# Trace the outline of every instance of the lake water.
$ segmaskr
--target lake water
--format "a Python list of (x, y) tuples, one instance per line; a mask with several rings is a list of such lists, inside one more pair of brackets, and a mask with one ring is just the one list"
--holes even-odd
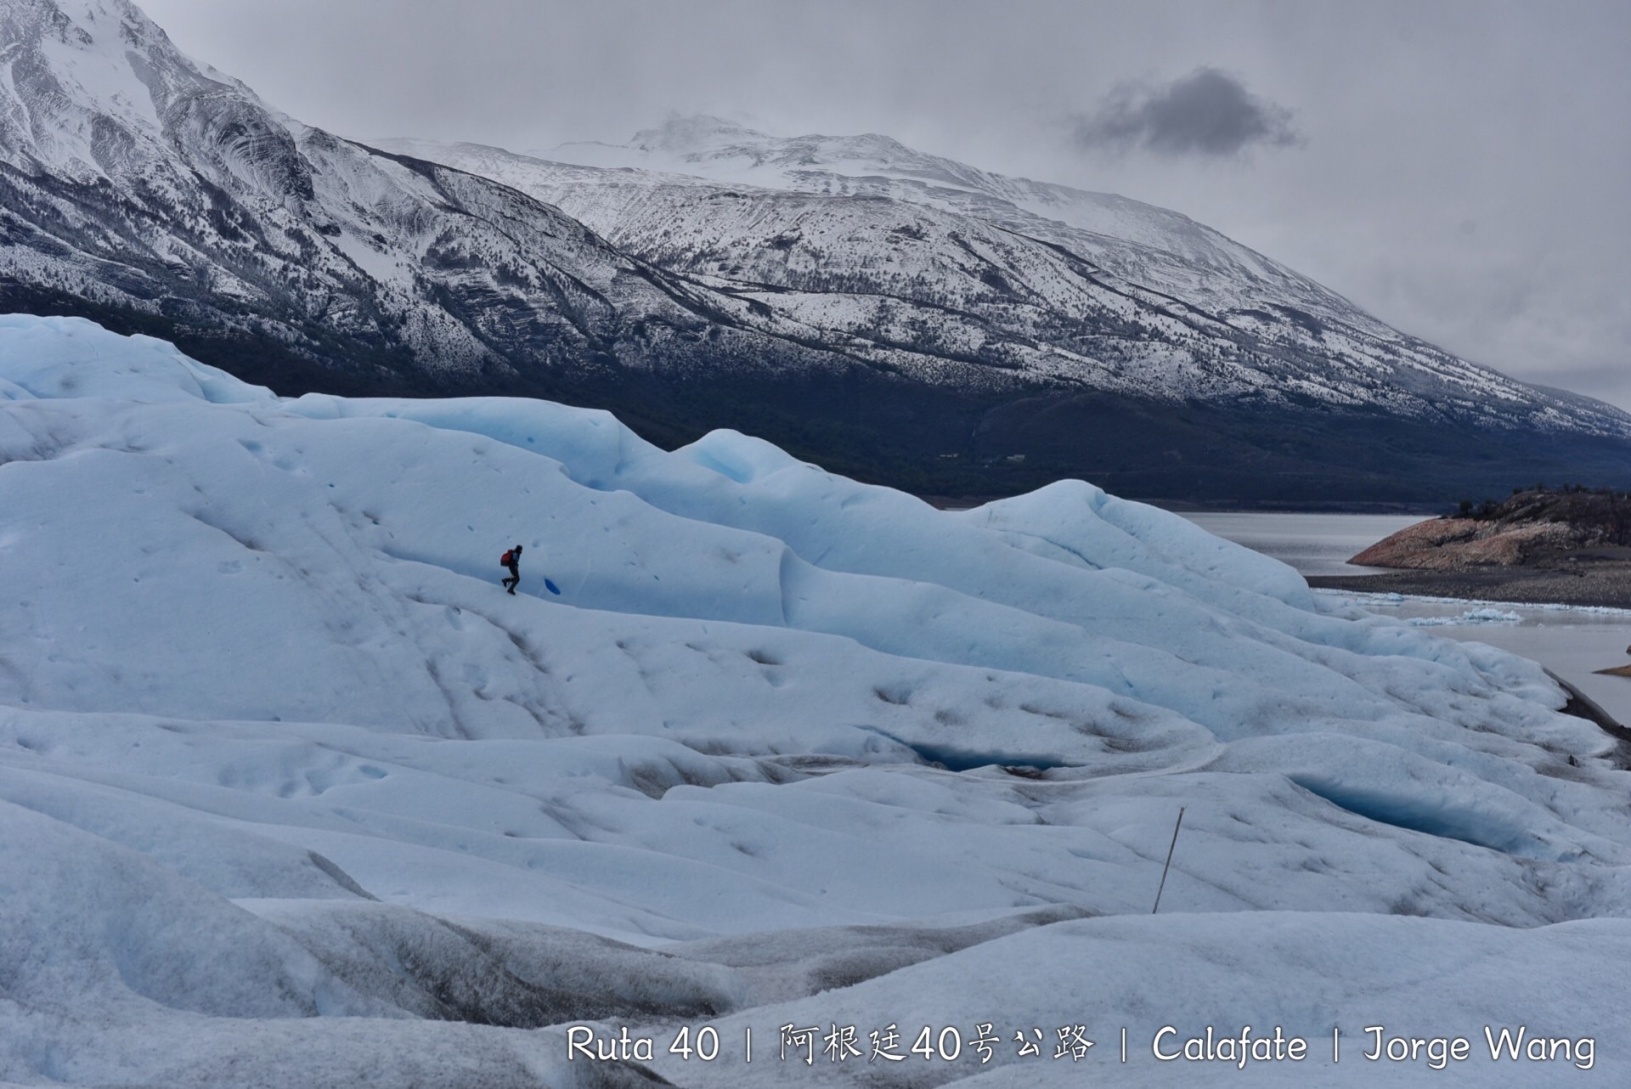
[(1399, 530), (1424, 519), (1417, 515), (1325, 514), (1206, 512), (1182, 515), (1216, 535), (1280, 559), (1305, 575), (1348, 575), (1378, 573), (1384, 569), (1351, 565), (1346, 559)]
[[(1326, 591), (1316, 593), (1345, 597), (1378, 614), (1395, 616), (1449, 638), (1483, 642), (1538, 661), (1580, 689), (1622, 723), (1631, 724), (1631, 679), (1598, 675), (1595, 670), (1631, 663), (1631, 610), (1525, 605)], [(1346, 564), (1346, 558), (1399, 529), (1423, 519), (1417, 516), (1208, 512), (1183, 515), (1213, 533), (1284, 561), (1305, 575), (1363, 574), (1378, 570)]]

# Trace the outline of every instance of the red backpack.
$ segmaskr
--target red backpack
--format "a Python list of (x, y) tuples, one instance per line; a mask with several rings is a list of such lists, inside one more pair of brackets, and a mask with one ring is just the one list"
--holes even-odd
[(509, 550), (504, 552), (501, 558), (501, 566), (507, 567), (514, 563), (515, 559), (513, 550)]

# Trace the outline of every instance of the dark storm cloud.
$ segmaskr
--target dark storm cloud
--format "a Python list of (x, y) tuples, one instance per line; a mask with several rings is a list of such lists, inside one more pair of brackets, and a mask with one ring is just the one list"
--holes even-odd
[(1125, 84), (1117, 88), (1094, 115), (1075, 119), (1074, 134), (1079, 145), (1124, 150), (1139, 147), (1166, 154), (1236, 155), (1252, 145), (1289, 146), (1303, 142), (1291, 125), (1291, 111), (1251, 94), (1238, 79), (1217, 69), (1204, 67), (1163, 86)]

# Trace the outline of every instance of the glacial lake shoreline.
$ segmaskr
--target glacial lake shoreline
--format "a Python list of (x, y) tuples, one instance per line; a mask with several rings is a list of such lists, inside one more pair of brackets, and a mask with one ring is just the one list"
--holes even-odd
[(1406, 515), (1203, 512), (1182, 515), (1213, 533), (1285, 562), (1302, 574), (1321, 597), (1334, 603), (1349, 602), (1379, 615), (1390, 616), (1448, 638), (1492, 645), (1540, 663), (1601, 707), (1619, 723), (1631, 723), (1631, 678), (1601, 675), (1598, 670), (1626, 665), (1631, 658), (1631, 610), (1611, 603), (1620, 599), (1589, 585), (1595, 575), (1566, 579), (1602, 600), (1578, 597), (1571, 601), (1503, 600), (1498, 595), (1501, 585), (1514, 586), (1518, 580), (1496, 576), (1480, 585), (1475, 577), (1358, 567), (1346, 562), (1347, 558), (1420, 518)]

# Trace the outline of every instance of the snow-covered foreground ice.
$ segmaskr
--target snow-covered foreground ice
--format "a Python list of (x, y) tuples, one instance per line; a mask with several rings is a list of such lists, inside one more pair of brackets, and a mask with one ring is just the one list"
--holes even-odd
[[(716, 433), (671, 454), (647, 445), (602, 413), (524, 401), (280, 400), (144, 338), (122, 339), (83, 321), (0, 317), (0, 1081), (8, 1084), (458, 1086), (653, 1084), (1076, 1085), (1624, 1084), (1631, 1066), (1628, 777), (1598, 728), (1558, 712), (1564, 697), (1533, 663), (1386, 619), (1323, 613), (1295, 572), (1166, 514), (1073, 481), (957, 515), (831, 475), (740, 434)], [(1214, 1038), (1300, 1037), (1306, 1057), (1162, 1061), (1212, 1026)], [(524, 543), (520, 595), (500, 591), (499, 553)], [(1185, 812), (1159, 914), (1149, 915), (1179, 807)], [(1488, 1039), (1523, 1026), (1518, 1058), (1491, 1059)], [(1385, 1057), (1392, 1038), (1426, 1040), (1400, 1062)], [(679, 1034), (714, 1060), (667, 1051)]]

